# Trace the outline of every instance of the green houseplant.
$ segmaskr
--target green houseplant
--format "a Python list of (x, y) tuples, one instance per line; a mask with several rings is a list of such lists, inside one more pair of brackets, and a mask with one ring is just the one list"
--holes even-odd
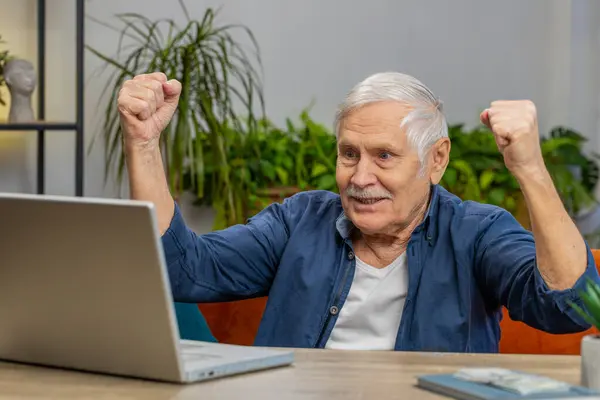
[(444, 187), (464, 200), (470, 200), (494, 204), (503, 207), (511, 212), (515, 212), (517, 207), (517, 200), (514, 195), (519, 191), (518, 183), (505, 167), (502, 157), (497, 148), (492, 134), (485, 127), (478, 127), (467, 131), (461, 123), (448, 128), (451, 145), (450, 161), (441, 183)]
[(305, 190), (322, 190), (337, 191), (335, 176), (337, 149), (334, 135), (331, 131), (311, 118), (307, 109), (300, 114), (299, 122), (295, 122), (288, 118), (284, 129), (279, 128), (270, 123), (267, 124), (268, 128), (259, 139), (258, 148), (262, 149), (258, 168), (252, 176), (257, 185), (257, 194), (259, 199), (270, 200), (283, 197), (287, 194)]
[(571, 301), (569, 303), (572, 308), (587, 322), (600, 331), (600, 285), (599, 285), (590, 279), (588, 279), (586, 283), (585, 290), (580, 291), (579, 295), (583, 304), (583, 308)]
[[(264, 113), (262, 86), (259, 71), (261, 64), (258, 46), (251, 31), (243, 25), (219, 25), (215, 23), (216, 11), (208, 8), (200, 21), (190, 18), (184, 3), (179, 2), (187, 21), (182, 27), (172, 19), (151, 20), (139, 14), (119, 14), (115, 16), (123, 25), (116, 55), (110, 57), (87, 45), (87, 49), (104, 61), (113, 71), (111, 81), (102, 97), (109, 96), (100, 133), (106, 149), (105, 162), (105, 177), (116, 171), (117, 182), (122, 182), (125, 165), (121, 144), (121, 133), (117, 104), (118, 93), (123, 82), (139, 74), (162, 71), (170, 78), (178, 79), (183, 87), (178, 109), (173, 119), (160, 138), (171, 192), (177, 197), (185, 190), (184, 174), (188, 173), (199, 198), (205, 195), (205, 170), (211, 169), (211, 201), (227, 221), (237, 220), (237, 208), (233, 178), (235, 166), (230, 163), (229, 149), (244, 141), (244, 135), (258, 129), (258, 121)], [(240, 31), (249, 39), (250, 49), (246, 48), (233, 38), (236, 31)], [(123, 45), (126, 40), (132, 44)]]
[(542, 138), (542, 150), (546, 165), (566, 207), (573, 216), (596, 202), (593, 194), (599, 179), (598, 155), (593, 152), (590, 156), (584, 155), (583, 148), (587, 139), (574, 130), (559, 126), (551, 130), (548, 137)]
[[(441, 184), (464, 200), (471, 200), (501, 206), (517, 216), (526, 226), (528, 218), (518, 183), (505, 166), (501, 155), (497, 148), (493, 136), (487, 128), (481, 126), (467, 131), (462, 124), (449, 126), (449, 135), (452, 142), (450, 162)], [(595, 156), (587, 157), (582, 150), (586, 139), (575, 131), (562, 127), (555, 127), (546, 137), (542, 137), (540, 143), (545, 163), (560, 195), (568, 211), (573, 215), (595, 203), (593, 192), (598, 182), (598, 167)]]
[(600, 286), (595, 282), (588, 278), (586, 285), (586, 289), (579, 292), (582, 303), (580, 307), (572, 301), (568, 302), (572, 308), (586, 321), (593, 327), (595, 332), (588, 334), (582, 338), (581, 347), (581, 379), (582, 385), (595, 390), (600, 390), (600, 336), (597, 334), (600, 329)]
[[(273, 201), (278, 201), (301, 190), (318, 189), (337, 191), (335, 179), (335, 166), (337, 154), (335, 137), (332, 131), (312, 120), (307, 109), (301, 113), (298, 123), (288, 118), (284, 128), (278, 127), (266, 119), (259, 120), (258, 129), (243, 135), (235, 135), (239, 140), (227, 149), (231, 163), (235, 168), (233, 181), (238, 189), (235, 194), (239, 215), (229, 223), (243, 223), (247, 218)], [(480, 127), (466, 131), (462, 125), (454, 125), (448, 128), (452, 146), (450, 163), (441, 184), (465, 200), (470, 200), (498, 205), (513, 213), (525, 226), (528, 222), (528, 215), (518, 183), (506, 168), (491, 133), (486, 128)], [(593, 203), (593, 192), (598, 180), (598, 167), (593, 157), (585, 156), (581, 151), (586, 138), (569, 129), (557, 127), (541, 140), (543, 155), (551, 175), (565, 204), (572, 214)], [(205, 186), (206, 193), (200, 197), (206, 204), (210, 204), (210, 187)], [(228, 225), (227, 221), (217, 217), (214, 228), (219, 229)], [(205, 182), (212, 181), (212, 169), (205, 169)], [(188, 179), (190, 189), (197, 193), (197, 189)], [(207, 157), (212, 150), (206, 145)]]
[[(246, 219), (274, 201), (279, 201), (301, 190), (318, 189), (336, 191), (335, 168), (337, 153), (335, 138), (332, 132), (310, 118), (308, 108), (301, 113), (298, 121), (286, 120), (285, 127), (278, 127), (266, 118), (259, 120), (256, 129), (239, 134), (237, 131), (230, 134), (238, 140), (228, 140), (227, 152), (232, 170), (231, 181), (236, 190), (232, 193), (237, 212), (234, 218), (227, 219), (223, 218), (224, 213), (216, 207), (217, 214), (213, 229), (220, 229), (232, 224), (243, 223)], [(197, 204), (214, 205), (212, 198), (215, 171), (213, 166), (205, 168), (204, 191), (198, 198)], [(184, 188), (198, 193), (199, 189), (196, 185), (197, 180), (191, 179), (191, 170), (187, 170)], [(202, 157), (207, 157), (213, 150), (209, 144), (202, 149), (205, 153)]]

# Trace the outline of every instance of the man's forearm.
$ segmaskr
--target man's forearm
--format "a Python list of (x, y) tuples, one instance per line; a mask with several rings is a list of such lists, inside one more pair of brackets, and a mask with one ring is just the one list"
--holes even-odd
[(159, 227), (161, 235), (167, 230), (171, 222), (174, 212), (174, 201), (170, 193), (159, 148), (152, 146), (142, 148), (126, 145), (126, 158), (129, 177), (130, 191), (131, 198), (137, 200), (149, 201), (155, 204)]
[(541, 167), (533, 171), (516, 176), (521, 186), (529, 212), (534, 237), (536, 245), (536, 255), (538, 268), (547, 285), (553, 290), (564, 290), (572, 287), (585, 270), (587, 265), (587, 252), (585, 243), (578, 229), (565, 209), (554, 185), (550, 175), (545, 167)]

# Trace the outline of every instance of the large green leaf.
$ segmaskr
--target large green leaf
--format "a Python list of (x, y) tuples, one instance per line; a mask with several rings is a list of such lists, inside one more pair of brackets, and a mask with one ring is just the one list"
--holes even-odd
[(506, 192), (504, 188), (499, 187), (491, 189), (487, 196), (489, 203), (500, 206), (504, 203), (506, 195)]
[(328, 168), (324, 165), (320, 163), (315, 163), (313, 166), (311, 176), (313, 177), (317, 177), (327, 172), (328, 170)]
[(443, 178), (445, 182), (449, 189), (453, 188), (457, 182), (457, 178), (458, 174), (456, 169), (449, 167), (445, 172)]
[(336, 183), (335, 176), (331, 175), (323, 175), (318, 179), (317, 188), (317, 189), (326, 190), (333, 190), (336, 185)]
[(490, 185), (494, 181), (495, 175), (494, 171), (488, 169), (482, 172), (479, 178), (479, 183), (480, 185), (482, 190), (487, 190)]

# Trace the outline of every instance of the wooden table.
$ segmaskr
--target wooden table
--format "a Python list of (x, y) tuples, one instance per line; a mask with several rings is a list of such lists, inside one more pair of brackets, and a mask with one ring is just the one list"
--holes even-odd
[(329, 400), (376, 399), (432, 399), (441, 397), (414, 387), (416, 377), (421, 374), (453, 372), (459, 367), (490, 365), (538, 373), (579, 385), (580, 375), (580, 358), (575, 356), (489, 355), (425, 353), (369, 352), (323, 350), (301, 350), (296, 352), (296, 361), (293, 366), (258, 372), (189, 385), (178, 385), (37, 367), (8, 363), (0, 363), (0, 399), (15, 398), (58, 399), (192, 399), (196, 400), (215, 399), (325, 399)]

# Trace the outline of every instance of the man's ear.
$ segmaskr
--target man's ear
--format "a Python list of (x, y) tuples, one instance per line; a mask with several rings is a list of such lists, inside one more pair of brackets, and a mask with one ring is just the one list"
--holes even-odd
[(449, 157), (451, 145), (449, 138), (442, 138), (437, 141), (432, 147), (429, 153), (430, 155), (431, 168), (430, 173), (430, 180), (432, 184), (438, 184), (441, 180), (449, 162)]

